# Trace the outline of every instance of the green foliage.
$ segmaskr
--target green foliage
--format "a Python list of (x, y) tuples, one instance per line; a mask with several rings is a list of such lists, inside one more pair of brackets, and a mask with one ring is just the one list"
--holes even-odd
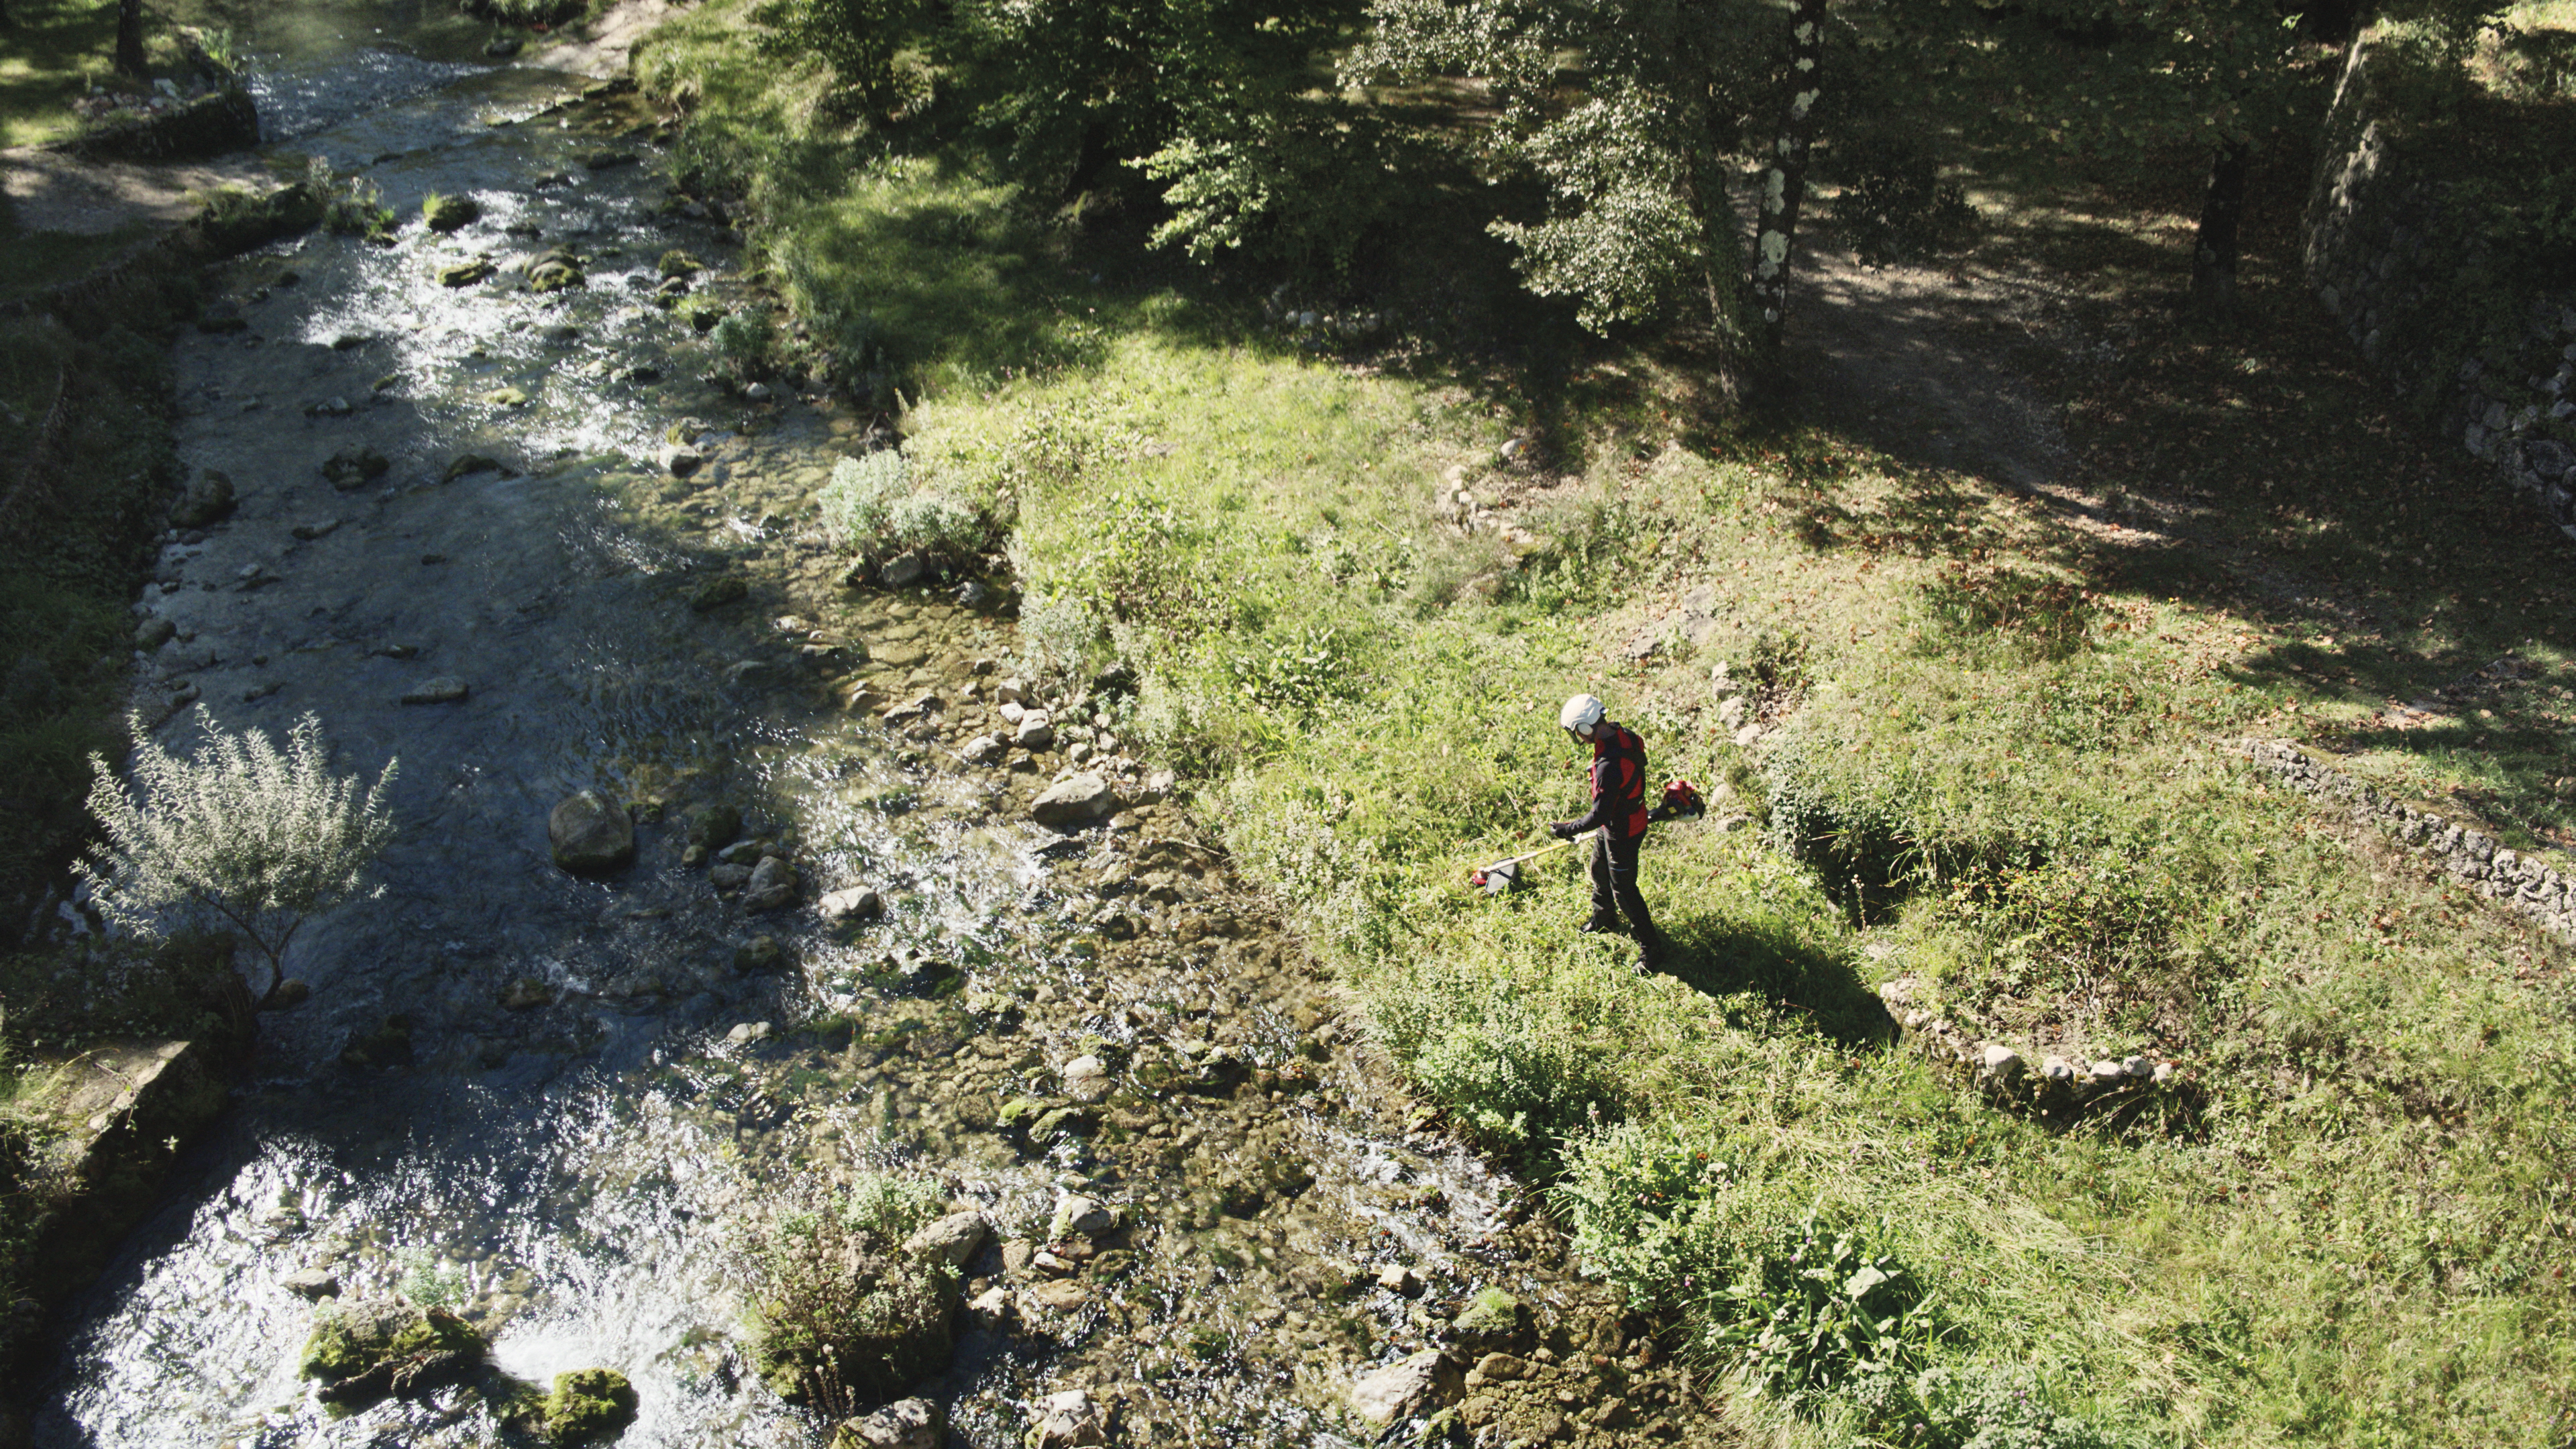
[(1975, 237), (1980, 220), (1959, 182), (1943, 181), (1936, 156), (1918, 140), (1865, 131), (1831, 146), (1824, 154), (1824, 176), (1841, 184), (1830, 206), (1834, 225), (1865, 265), (1913, 261), (1962, 248)]
[(1920, 1363), (1927, 1340), (1937, 1332), (1937, 1317), (1910, 1271), (1891, 1253), (1874, 1250), (1885, 1227), (1840, 1229), (1812, 1215), (1740, 1250), (1734, 1273), (1703, 1307), (1702, 1347), (1736, 1363), (1739, 1374), (1771, 1393), (1788, 1396), (1848, 1390), (1858, 1378), (1898, 1375)]
[(407, 1300), (425, 1307), (454, 1308), (466, 1298), (467, 1286), (463, 1269), (429, 1249), (415, 1248), (398, 1251), (396, 1260), (403, 1270), (396, 1291)]
[(76, 869), (104, 914), (138, 935), (158, 935), (176, 922), (228, 926), (245, 936), (281, 976), (283, 955), (306, 917), (358, 894), (367, 867), (390, 841), (394, 829), (381, 797), (397, 766), (391, 759), (372, 785), (331, 773), (318, 719), (308, 713), (290, 730), (285, 752), (257, 728), (236, 735), (209, 729), (197, 751), (184, 759), (167, 752), (138, 718), (129, 722), (137, 743), (133, 787), (121, 783), (103, 757), (93, 756), (94, 783), (88, 803), (105, 839)]
[(585, 15), (590, 7), (590, 0), (463, 0), (462, 8), (466, 13), (510, 25), (547, 27), (564, 25)]
[(1167, 184), (1162, 199), (1172, 213), (1152, 234), (1156, 245), (1178, 244), (1194, 259), (1207, 262), (1229, 252), (1245, 252), (1299, 274), (1345, 278), (1360, 247), (1384, 233), (1416, 204), (1419, 179), (1429, 162), (1418, 143), (1373, 110), (1308, 95), (1280, 95), (1261, 101), (1230, 95), (1225, 106), (1185, 110), (1167, 143), (1137, 163), (1145, 174)]
[(777, 326), (769, 313), (761, 308), (725, 313), (706, 329), (717, 354), (736, 377), (757, 378), (775, 370), (779, 343)]
[[(1374, 29), (1344, 64), (1345, 78), (1411, 81), (1464, 73), (1487, 81), (1502, 112), (1493, 140), (1503, 158), (1529, 169), (1545, 186), (1548, 212), (1540, 221), (1501, 218), (1493, 229), (1519, 248), (1523, 275), (1534, 292), (1574, 298), (1583, 324), (1595, 330), (1661, 316), (1680, 296), (1723, 333), (1734, 326), (1745, 263), (1726, 189), (1728, 172), (1753, 114), (1770, 108), (1769, 65), (1787, 37), (1771, 7), (1725, 0), (1671, 6), (1651, 0), (1591, 7), (1549, 7), (1488, 0), (1455, 6), (1430, 0), (1378, 0), (1369, 10)], [(1560, 71), (1559, 56), (1583, 55), (1580, 71)]]
[(944, 1262), (925, 1263), (899, 1251), (901, 1238), (936, 1213), (941, 1193), (926, 1181), (870, 1174), (855, 1182), (841, 1200), (777, 1208), (747, 1241), (754, 1368), (780, 1396), (841, 1416), (892, 1398), (946, 1364), (959, 1289), (954, 1273)]
[(1000, 526), (978, 510), (936, 486), (915, 487), (908, 460), (898, 450), (886, 449), (836, 463), (829, 483), (816, 495), (827, 537), (837, 549), (884, 554), (914, 550), (940, 557), (966, 559), (984, 552), (996, 542)]

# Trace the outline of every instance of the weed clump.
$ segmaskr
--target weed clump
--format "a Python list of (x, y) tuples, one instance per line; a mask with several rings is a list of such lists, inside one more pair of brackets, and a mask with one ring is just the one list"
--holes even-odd
[(880, 557), (910, 551), (948, 560), (967, 560), (987, 551), (999, 541), (1000, 525), (983, 512), (938, 486), (915, 486), (910, 461), (896, 449), (885, 449), (839, 462), (817, 500), (826, 537), (839, 549)]
[(938, 1213), (944, 1194), (927, 1179), (868, 1173), (836, 1200), (778, 1212), (755, 1234), (748, 1254), (753, 1275), (754, 1363), (763, 1380), (784, 1398), (843, 1417), (864, 1405), (889, 1400), (946, 1366), (953, 1348), (953, 1318), (961, 1294), (957, 1276), (944, 1262), (919, 1260), (901, 1252), (900, 1243)]

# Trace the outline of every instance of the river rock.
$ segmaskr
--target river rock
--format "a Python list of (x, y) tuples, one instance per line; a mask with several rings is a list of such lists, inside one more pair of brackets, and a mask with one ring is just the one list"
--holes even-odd
[(1460, 1376), (1437, 1349), (1425, 1349), (1387, 1366), (1359, 1374), (1352, 1385), (1351, 1400), (1355, 1412), (1367, 1422), (1381, 1426), (1426, 1413), (1455, 1396), (1460, 1386)]
[(752, 872), (750, 866), (731, 861), (722, 861), (709, 869), (709, 883), (721, 892), (739, 889), (748, 883)]
[(706, 269), (705, 264), (683, 249), (672, 249), (664, 253), (658, 260), (657, 271), (663, 278), (684, 278)]
[(1021, 716), (1014, 729), (1013, 742), (1017, 747), (1034, 751), (1050, 749), (1055, 742), (1055, 734), (1049, 715), (1043, 711), (1027, 711)]
[(573, 873), (601, 872), (622, 867), (632, 860), (635, 849), (634, 828), (626, 812), (596, 792), (585, 790), (560, 801), (549, 814), (548, 827), (553, 860), (558, 867)]
[(586, 276), (577, 257), (567, 250), (557, 248), (542, 254), (528, 263), (525, 269), (529, 291), (542, 294), (586, 286)]
[(1009, 746), (1000, 736), (988, 733), (977, 736), (967, 741), (959, 750), (960, 758), (973, 765), (979, 766), (989, 766), (999, 760), (1007, 753)]
[(523, 389), (513, 385), (490, 390), (481, 395), (481, 400), (488, 405), (507, 408), (527, 407), (532, 397)]
[(390, 1395), (417, 1396), (466, 1377), (479, 1365), (488, 1346), (482, 1335), (457, 1314), (440, 1307), (423, 1308), (396, 1297), (338, 1301), (320, 1310), (299, 1360), (300, 1375), (322, 1381), (324, 1402), (353, 1409)]
[(311, 1300), (338, 1296), (341, 1285), (336, 1275), (324, 1268), (306, 1268), (287, 1275), (280, 1280), (280, 1286), (300, 1297)]
[(1038, 1403), (1026, 1442), (1029, 1449), (1083, 1449), (1087, 1446), (1103, 1446), (1108, 1444), (1112, 1418), (1108, 1407), (1094, 1402), (1086, 1391), (1076, 1388), (1053, 1393)]
[(1100, 774), (1086, 772), (1073, 775), (1041, 792), (1031, 803), (1030, 814), (1035, 822), (1063, 830), (1076, 830), (1095, 823), (1117, 812), (1123, 805), (1111, 785)]
[(831, 1449), (941, 1449), (945, 1441), (945, 1417), (936, 1401), (917, 1397), (899, 1400), (861, 1418), (846, 1420), (839, 1426), (831, 1442)]
[(424, 681), (400, 696), (400, 704), (421, 706), (460, 703), (469, 697), (470, 689), (466, 682), (455, 676), (435, 676)]
[(346, 417), (354, 413), (354, 406), (343, 396), (330, 396), (307, 405), (303, 412), (309, 417)]
[(883, 913), (883, 903), (878, 891), (861, 887), (850, 887), (824, 894), (818, 901), (819, 915), (828, 924), (879, 918)]
[(435, 278), (443, 287), (462, 288), (486, 281), (494, 274), (495, 268), (488, 259), (476, 258), (468, 261), (436, 268)]
[(234, 486), (228, 475), (219, 470), (209, 468), (201, 470), (173, 505), (170, 515), (171, 526), (182, 530), (206, 527), (230, 515), (237, 504)]
[(976, 1254), (990, 1235), (990, 1219), (981, 1210), (966, 1210), (945, 1215), (915, 1232), (903, 1245), (906, 1252), (926, 1261), (937, 1261), (961, 1270)]
[(698, 472), (705, 462), (702, 454), (692, 447), (682, 444), (666, 444), (657, 452), (657, 467), (673, 477), (686, 478)]
[(480, 206), (473, 198), (466, 196), (452, 196), (433, 193), (423, 202), (423, 219), (428, 229), (440, 233), (452, 233), (479, 219), (482, 215)]
[(176, 634), (175, 622), (163, 617), (153, 617), (137, 627), (135, 638), (135, 648), (144, 652), (153, 652), (167, 644)]
[(1095, 1055), (1086, 1054), (1066, 1063), (1062, 1075), (1067, 1093), (1079, 1100), (1096, 1103), (1115, 1093), (1115, 1083), (1102, 1059)]
[(1532, 1324), (1529, 1309), (1514, 1296), (1498, 1287), (1488, 1286), (1478, 1291), (1452, 1320), (1443, 1336), (1449, 1343), (1470, 1354), (1499, 1352), (1520, 1346), (1528, 1338)]
[(783, 858), (773, 855), (763, 855), (746, 882), (742, 904), (747, 911), (763, 912), (781, 909), (793, 903), (798, 895), (798, 880), (793, 867)]
[(506, 1010), (523, 1011), (550, 1004), (555, 997), (551, 987), (543, 978), (531, 975), (523, 975), (513, 979), (500, 995), (500, 1003)]
[(349, 491), (361, 487), (386, 473), (390, 467), (390, 461), (371, 447), (353, 446), (338, 450), (322, 463), (320, 471), (336, 490)]
[(720, 850), (734, 843), (740, 836), (744, 820), (739, 809), (729, 804), (714, 803), (693, 807), (687, 814), (686, 835), (689, 844), (705, 847), (711, 851)]
[(735, 972), (747, 974), (777, 969), (786, 963), (786, 953), (776, 937), (768, 935), (758, 935), (738, 947), (734, 953), (731, 964)]
[(588, 1368), (558, 1374), (540, 1404), (540, 1418), (549, 1444), (569, 1446), (613, 1439), (634, 1422), (638, 1408), (637, 1394), (626, 1375), (610, 1368)]
[(1118, 1224), (1116, 1211), (1094, 1199), (1074, 1192), (1059, 1194), (1050, 1224), (1049, 1236), (1053, 1239), (1062, 1239), (1072, 1235), (1096, 1236), (1112, 1231)]
[(917, 551), (905, 551), (888, 560), (879, 571), (880, 582), (889, 587), (896, 588), (910, 587), (922, 581), (930, 571), (929, 561)]

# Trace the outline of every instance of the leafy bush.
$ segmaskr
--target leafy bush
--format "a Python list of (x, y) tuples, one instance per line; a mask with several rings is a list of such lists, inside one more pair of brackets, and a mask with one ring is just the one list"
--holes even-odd
[(1892, 1253), (1878, 1250), (1877, 1235), (1867, 1228), (1836, 1228), (1811, 1214), (1803, 1221), (1775, 1232), (1767, 1241), (1743, 1245), (1733, 1277), (1703, 1303), (1702, 1347), (1732, 1359), (1746, 1380), (1782, 1396), (1817, 1393), (1851, 1385), (1862, 1376), (1894, 1375), (1918, 1363), (1935, 1316), (1920, 1284)]
[(912, 550), (952, 558), (969, 558), (994, 546), (999, 530), (993, 521), (947, 492), (934, 488), (915, 488), (909, 462), (899, 450), (886, 449), (839, 461), (817, 499), (827, 537), (837, 549), (864, 552), (897, 552)]
[(1824, 153), (1826, 177), (1840, 183), (1840, 192), (1831, 203), (1832, 220), (1865, 265), (1914, 260), (1963, 247), (1974, 239), (1980, 218), (1959, 184), (1940, 181), (1937, 158), (1911, 139), (1871, 135), (1836, 144)]
[(373, 784), (331, 774), (318, 720), (308, 713), (291, 729), (285, 753), (257, 728), (235, 735), (210, 729), (197, 752), (183, 760), (167, 752), (136, 717), (129, 722), (138, 744), (132, 791), (118, 780), (103, 757), (91, 757), (95, 780), (88, 802), (106, 840), (75, 868), (105, 916), (139, 935), (157, 936), (176, 919), (198, 927), (229, 926), (271, 961), (273, 991), (286, 950), (306, 917), (357, 894), (366, 869), (394, 835), (381, 793), (394, 777), (397, 762), (390, 760)]
[(762, 376), (775, 368), (779, 333), (767, 310), (755, 308), (726, 314), (715, 321), (709, 331), (710, 339), (718, 355), (735, 377), (750, 378)]

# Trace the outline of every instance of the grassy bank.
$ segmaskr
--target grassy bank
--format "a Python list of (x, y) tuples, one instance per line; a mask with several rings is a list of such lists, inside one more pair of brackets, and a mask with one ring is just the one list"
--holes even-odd
[[(1081, 246), (960, 161), (818, 123), (793, 82), (763, 85), (711, 9), (645, 54), (647, 88), (691, 106), (706, 174), (732, 174), (811, 349), (922, 392), (903, 419), (916, 479), (1016, 521), (1026, 640), (1072, 672), (1124, 660), (1142, 681), (1118, 728), (1184, 771), (1246, 865), (1278, 890), (1396, 1059), (1459, 1128), (1548, 1183), (1583, 1257), (1733, 1390), (1752, 1436), (1787, 1444), (2562, 1443), (2571, 1431), (2566, 1094), (2576, 1070), (2567, 952), (2321, 808), (2267, 786), (2217, 745), (2236, 734), (2290, 735), (2348, 750), (2337, 766), (2559, 859), (2571, 672), (2565, 554), (2468, 467), (2415, 446), (2277, 267), (2255, 257), (2242, 330), (2193, 333), (2151, 304), (2185, 260), (2165, 201), (2149, 225), (2066, 214), (1998, 237), (2089, 281), (2081, 325), (2124, 345), (2055, 376), (2080, 458), (2065, 489), (2031, 496), (1916, 467), (1807, 426), (1675, 420), (1652, 358), (1607, 355), (1573, 374), (1551, 415), (1554, 459), (1498, 460), (1533, 410), (1437, 366), (1323, 350), (1250, 309), (1159, 288), (1150, 263), (1099, 280)], [(1466, 867), (1542, 840), (1537, 822), (1578, 808), (1581, 777), (1552, 712), (1572, 689), (1595, 690), (1646, 736), (1656, 769), (1729, 786), (1710, 821), (1659, 830), (1644, 881), (1680, 954), (1652, 975), (1621, 944), (1583, 937), (1576, 863), (1552, 857), (1535, 892), (1494, 900), (1465, 890)], [(1923, 1000), (2029, 1052), (2172, 1059), (2190, 1087), (2066, 1121), (1993, 1107), (1892, 1041), (1874, 987), (1904, 976)], [(2388, 712), (2510, 651), (2530, 667), (2521, 683), (2406, 720)], [(1720, 661), (1764, 736), (1740, 747), (1711, 675)], [(1462, 528), (1459, 488), (1489, 512)]]

